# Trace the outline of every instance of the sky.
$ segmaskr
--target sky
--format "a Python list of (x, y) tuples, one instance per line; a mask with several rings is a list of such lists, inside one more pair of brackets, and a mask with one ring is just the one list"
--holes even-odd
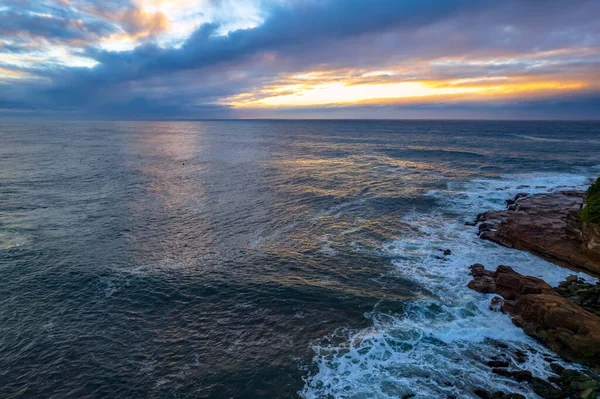
[(392, 119), (600, 119), (600, 0), (170, 0), (0, 0), (0, 118), (103, 119), (329, 118)]

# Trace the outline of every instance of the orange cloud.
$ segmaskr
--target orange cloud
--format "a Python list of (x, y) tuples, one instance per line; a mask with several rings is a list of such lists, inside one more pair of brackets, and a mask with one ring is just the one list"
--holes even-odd
[(87, 12), (94, 15), (115, 23), (123, 29), (124, 33), (114, 34), (104, 39), (112, 41), (128, 40), (133, 40), (159, 34), (164, 32), (170, 27), (170, 21), (162, 10), (157, 10), (150, 12), (138, 7), (132, 7), (119, 11), (112, 11), (100, 9), (94, 6), (86, 7)]
[(166, 16), (162, 11), (157, 11), (153, 13), (149, 13), (140, 9), (130, 9), (120, 16), (120, 21), (124, 29), (131, 34), (138, 36), (155, 35), (166, 31), (169, 26), (169, 21)]

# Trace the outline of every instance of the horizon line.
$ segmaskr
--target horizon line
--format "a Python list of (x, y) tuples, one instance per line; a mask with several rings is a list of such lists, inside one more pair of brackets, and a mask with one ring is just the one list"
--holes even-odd
[(504, 119), (482, 118), (382, 118), (181, 118), (147, 119), (142, 118), (138, 119), (59, 119), (61, 118), (33, 119), (20, 118), (0, 118), (0, 123), (5, 122), (200, 122), (204, 121), (208, 122), (213, 121), (217, 122), (222, 121), (237, 121), (239, 122), (248, 121), (324, 121), (373, 122), (378, 121), (395, 122), (410, 121), (433, 122), (538, 122), (600, 122), (600, 118), (596, 119), (582, 118), (583, 119), (571, 118), (544, 119), (534, 118), (530, 119), (526, 118)]

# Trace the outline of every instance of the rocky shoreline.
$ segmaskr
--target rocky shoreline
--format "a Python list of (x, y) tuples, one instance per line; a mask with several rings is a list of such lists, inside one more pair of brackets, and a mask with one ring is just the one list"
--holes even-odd
[(584, 205), (586, 195), (585, 191), (561, 191), (554, 193), (530, 195), (523, 193), (517, 194), (515, 198), (507, 201), (508, 206), (506, 210), (496, 211), (489, 211), (478, 215), (477, 220), (480, 238), (492, 241), (504, 246), (526, 251), (564, 267), (600, 276), (600, 248), (589, 249), (589, 243), (594, 243), (598, 239), (589, 225), (579, 221), (578, 216)]
[(540, 340), (548, 346), (555, 352), (566, 359), (594, 367), (600, 367), (600, 318), (584, 309), (569, 299), (562, 296), (549, 285), (539, 278), (521, 275), (508, 266), (499, 266), (495, 272), (486, 270), (483, 265), (473, 265), (470, 270), (474, 278), (469, 284), (469, 288), (482, 293), (494, 293), (500, 295), (493, 298), (490, 304), (491, 308), (510, 315), (514, 323), (522, 328), (528, 334)]
[[(528, 384), (537, 395), (543, 398), (575, 398), (594, 399), (600, 397), (600, 379), (597, 374), (600, 370), (600, 283), (592, 284), (572, 275), (555, 289), (539, 278), (521, 275), (508, 266), (499, 265), (495, 271), (485, 269), (483, 265), (477, 264), (469, 267), (473, 278), (468, 287), (480, 293), (495, 294), (490, 303), (491, 310), (505, 313), (529, 335), (543, 343), (568, 362), (576, 362), (590, 367), (589, 372), (565, 369), (556, 363), (550, 365), (555, 374), (546, 381), (532, 376), (531, 371), (508, 367), (516, 362), (493, 361), (489, 364), (493, 372), (521, 383)], [(582, 209), (586, 209), (586, 218), (589, 211), (590, 188), (587, 194), (587, 208), (585, 191), (566, 191), (530, 195), (521, 192), (507, 202), (507, 210), (480, 213), (471, 225), (477, 226), (479, 237), (507, 247), (526, 251), (561, 266), (578, 271), (583, 271), (595, 277), (600, 277), (600, 229), (597, 223), (590, 223), (581, 219)], [(477, 391), (476, 395), (482, 398), (520, 398), (522, 395)], [(600, 185), (600, 179), (592, 187)]]

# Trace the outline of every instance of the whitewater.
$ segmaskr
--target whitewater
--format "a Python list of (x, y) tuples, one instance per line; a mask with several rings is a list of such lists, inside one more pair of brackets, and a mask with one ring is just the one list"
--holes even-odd
[[(532, 194), (574, 189), (585, 190), (598, 167), (578, 174), (531, 173), (502, 177), (498, 179), (476, 179), (463, 183), (448, 183), (447, 189), (428, 192), (440, 207), (430, 214), (412, 212), (406, 215), (401, 222), (413, 227), (410, 235), (385, 244), (384, 254), (391, 259), (399, 274), (420, 285), (427, 294), (407, 305), (405, 313), (400, 316), (374, 310), (367, 315), (373, 323), (371, 327), (356, 331), (341, 329), (314, 346), (318, 371), (306, 379), (306, 385), (301, 394), (306, 398), (334, 397), (339, 398), (478, 398), (472, 391), (479, 389), (523, 394), (528, 398), (539, 398), (527, 386), (493, 373), (487, 363), (491, 360), (508, 360), (512, 370), (530, 370), (535, 377), (546, 378), (551, 375), (550, 362), (564, 364), (560, 358), (512, 323), (509, 316), (490, 309), (489, 304), (492, 294), (479, 294), (467, 288), (470, 264), (481, 263), (491, 270), (500, 265), (510, 265), (519, 273), (538, 277), (555, 286), (573, 273), (590, 282), (598, 281), (593, 277), (557, 266), (528, 253), (503, 247), (477, 237), (477, 228), (464, 225), (482, 211), (506, 208), (506, 201), (522, 191)], [(451, 249), (451, 255), (444, 256), (442, 250)]]

